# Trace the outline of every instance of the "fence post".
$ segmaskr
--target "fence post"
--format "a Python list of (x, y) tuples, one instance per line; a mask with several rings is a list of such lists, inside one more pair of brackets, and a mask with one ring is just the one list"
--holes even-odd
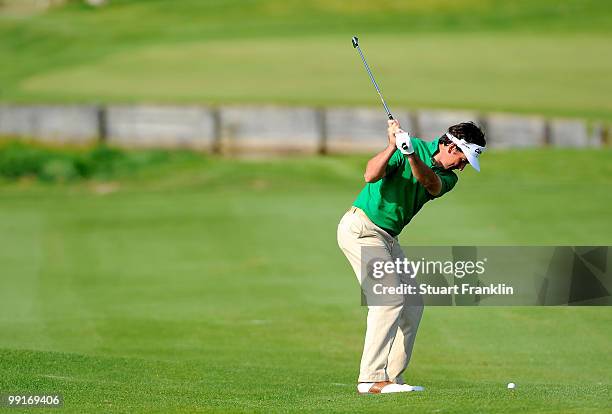
[(99, 105), (97, 109), (97, 122), (98, 138), (98, 142), (102, 144), (106, 143), (108, 135), (107, 120), (107, 110), (105, 105)]
[(319, 134), (319, 144), (318, 153), (324, 155), (328, 153), (327, 142), (328, 139), (327, 134), (327, 114), (325, 108), (318, 108), (316, 112), (316, 116), (317, 130)]

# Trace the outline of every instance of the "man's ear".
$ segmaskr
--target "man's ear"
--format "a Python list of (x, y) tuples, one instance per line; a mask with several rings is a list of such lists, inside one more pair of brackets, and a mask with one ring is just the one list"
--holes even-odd
[(462, 152), (460, 148), (454, 143), (451, 143), (449, 147), (449, 153), (460, 153)]

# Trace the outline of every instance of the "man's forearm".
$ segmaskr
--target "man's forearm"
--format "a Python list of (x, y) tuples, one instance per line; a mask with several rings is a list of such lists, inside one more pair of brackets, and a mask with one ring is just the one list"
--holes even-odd
[(384, 176), (386, 171), (386, 167), (391, 157), (396, 150), (395, 146), (389, 145), (389, 146), (369, 160), (367, 164), (365, 173), (364, 174), (364, 178), (366, 182), (375, 182), (379, 180)]
[(407, 156), (408, 161), (411, 167), (412, 172), (414, 176), (427, 190), (430, 194), (435, 196), (439, 194), (442, 188), (442, 184), (440, 179), (434, 171), (429, 167), (414, 153)]

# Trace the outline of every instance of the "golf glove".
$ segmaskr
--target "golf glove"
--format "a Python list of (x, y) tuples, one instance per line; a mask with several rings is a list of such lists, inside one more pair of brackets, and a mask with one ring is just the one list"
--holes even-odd
[(413, 154), (414, 151), (409, 134), (405, 132), (400, 130), (400, 133), (395, 134), (396, 142), (396, 146), (403, 154), (408, 155)]

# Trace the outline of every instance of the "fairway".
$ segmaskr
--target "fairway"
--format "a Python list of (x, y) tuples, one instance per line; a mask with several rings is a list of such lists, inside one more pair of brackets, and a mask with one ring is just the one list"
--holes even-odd
[(51, 103), (106, 103), (128, 102), (200, 104), (277, 104), (322, 106), (349, 105), (375, 106), (378, 102), (349, 39), (357, 34), (391, 108), (449, 108), (524, 113), (612, 121), (612, 8), (608, 2), (571, 0), (561, 3), (549, 0), (510, 2), (499, 0), (477, 0), (414, 2), (389, 1), (375, 6), (370, 2), (311, 1), (295, 2), (268, 0), (210, 2), (184, 0), (180, 2), (123, 0), (110, 2), (109, 6), (96, 11), (75, 2), (44, 14), (24, 17), (0, 14), (0, 55), (12, 64), (0, 66), (0, 102)]
[[(23, 92), (45, 100), (63, 96), (73, 101), (91, 101), (100, 96), (110, 101), (144, 100), (153, 102), (268, 103), (319, 105), (376, 104), (376, 96), (369, 86), (358, 56), (350, 44), (350, 36), (328, 36), (281, 39), (232, 40), (153, 46), (110, 55), (99, 61), (33, 76), (21, 82)], [(439, 107), (605, 118), (612, 112), (612, 42), (610, 37), (599, 35), (572, 37), (561, 35), (489, 34), (423, 34), (366, 35), (361, 43), (391, 105), (414, 108)]]
[[(604, 413), (610, 408), (612, 313), (610, 308), (426, 308), (406, 380), (427, 387), (424, 394), (360, 396), (354, 394), (365, 319), (356, 280), (335, 242), (337, 222), (359, 192), (366, 157), (326, 157), (251, 161), (201, 157), (154, 167), (109, 183), (83, 181), (64, 184), (44, 184), (27, 180), (4, 182), (0, 188), (0, 261), (3, 265), (0, 289), (0, 389), (6, 392), (42, 391), (61, 392), (66, 400), (62, 412), (338, 412), (389, 411), (457, 413)], [(463, 171), (456, 191), (424, 208), (401, 236), (402, 245), (461, 244), (506, 245), (611, 245), (612, 166), (610, 150), (543, 150), (487, 152), (481, 173)], [(479, 227), (458, 217), (476, 217)], [(515, 392), (505, 389), (510, 381), (518, 383)], [(453, 233), (445, 232), (447, 219), (453, 222)]]

